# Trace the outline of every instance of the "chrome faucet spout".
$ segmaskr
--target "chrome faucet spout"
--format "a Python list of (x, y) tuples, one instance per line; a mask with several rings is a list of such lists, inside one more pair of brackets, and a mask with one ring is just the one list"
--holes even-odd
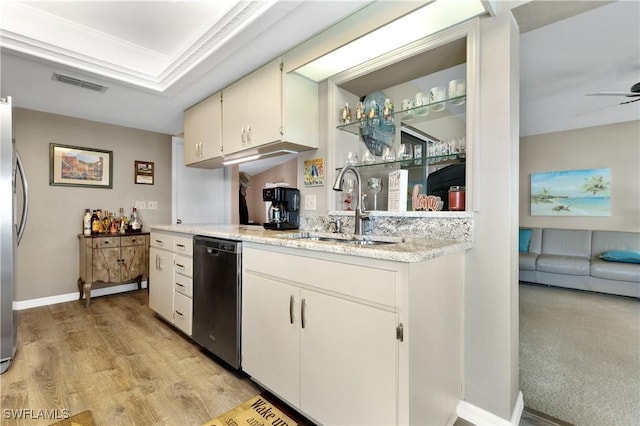
[(343, 179), (346, 172), (351, 171), (354, 175), (356, 179), (357, 189), (355, 212), (354, 235), (361, 235), (364, 227), (363, 222), (370, 219), (363, 206), (362, 199), (362, 188), (361, 177), (357, 169), (352, 165), (347, 165), (341, 170), (336, 179), (333, 186), (333, 191), (343, 191)]

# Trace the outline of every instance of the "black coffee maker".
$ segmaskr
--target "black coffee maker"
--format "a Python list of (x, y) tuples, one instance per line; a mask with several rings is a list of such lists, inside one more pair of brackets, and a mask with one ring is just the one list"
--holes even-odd
[(263, 188), (263, 201), (271, 203), (268, 215), (268, 221), (263, 224), (265, 229), (282, 230), (299, 229), (300, 191), (295, 188), (283, 187)]

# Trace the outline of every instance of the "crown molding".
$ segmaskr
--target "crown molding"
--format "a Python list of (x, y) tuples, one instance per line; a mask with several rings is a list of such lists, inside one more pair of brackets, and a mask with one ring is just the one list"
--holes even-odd
[(201, 65), (214, 53), (230, 42), (275, 4), (276, 0), (242, 2), (230, 9), (222, 18), (215, 22), (200, 21), (187, 37), (179, 43), (170, 54), (165, 55), (23, 4), (12, 2), (2, 4), (3, 19), (0, 24), (0, 46), (11, 51), (69, 67), (128, 85), (154, 92), (163, 93), (196, 68)]

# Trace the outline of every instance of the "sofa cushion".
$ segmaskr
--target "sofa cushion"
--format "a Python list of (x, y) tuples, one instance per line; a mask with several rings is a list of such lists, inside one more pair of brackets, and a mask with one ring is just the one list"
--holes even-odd
[(640, 264), (618, 263), (614, 263), (595, 258), (591, 260), (591, 275), (597, 278), (610, 279), (622, 281), (627, 281), (640, 283)]
[(549, 254), (542, 254), (538, 256), (536, 263), (536, 271), (562, 274), (567, 275), (577, 275), (586, 276), (590, 275), (590, 259), (587, 257)]
[(591, 257), (591, 237), (592, 231), (586, 230), (578, 230), (560, 229), (546, 228), (542, 230), (542, 253), (545, 254), (584, 257)]
[(603, 253), (599, 256), (603, 260), (612, 262), (629, 263), (640, 264), (640, 251), (626, 250), (610, 250)]
[(519, 253), (519, 269), (523, 270), (536, 271), (536, 260), (539, 254), (533, 253)]
[(594, 257), (598, 257), (604, 252), (612, 250), (629, 250), (640, 251), (640, 233), (634, 232), (612, 231), (593, 231), (592, 236), (592, 248), (591, 255)]
[(530, 241), (532, 233), (532, 229), (520, 229), (519, 232), (519, 252), (522, 253), (528, 253), (529, 249)]

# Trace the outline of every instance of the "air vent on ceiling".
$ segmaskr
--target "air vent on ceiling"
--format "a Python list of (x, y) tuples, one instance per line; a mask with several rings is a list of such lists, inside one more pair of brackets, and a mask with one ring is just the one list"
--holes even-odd
[(99, 92), (105, 92), (109, 87), (95, 83), (69, 76), (57, 73), (54, 72), (52, 78), (54, 80), (65, 83), (88, 89)]

